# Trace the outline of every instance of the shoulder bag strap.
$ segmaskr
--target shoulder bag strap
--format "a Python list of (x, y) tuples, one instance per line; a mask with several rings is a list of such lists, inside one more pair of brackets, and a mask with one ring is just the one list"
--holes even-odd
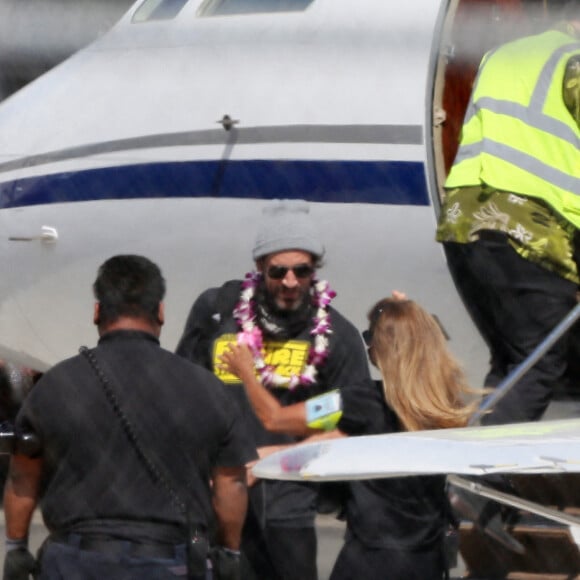
[(114, 412), (119, 419), (126, 435), (137, 455), (152, 479), (158, 486), (164, 489), (171, 499), (174, 505), (185, 518), (187, 526), (188, 534), (186, 545), (188, 553), (188, 568), (189, 574), (196, 578), (205, 571), (207, 547), (207, 541), (194, 526), (190, 513), (185, 502), (172, 484), (169, 474), (161, 464), (155, 462), (147, 452), (141, 443), (136, 431), (120, 404), (113, 385), (99, 363), (93, 350), (89, 349), (83, 345), (79, 350), (80, 354), (87, 360), (95, 373)]

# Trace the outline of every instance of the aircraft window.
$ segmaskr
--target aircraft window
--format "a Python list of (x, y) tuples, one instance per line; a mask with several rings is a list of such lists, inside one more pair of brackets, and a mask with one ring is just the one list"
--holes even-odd
[(132, 22), (145, 22), (159, 20), (166, 20), (174, 18), (179, 12), (188, 0), (145, 0), (137, 10), (133, 16)]
[(303, 11), (315, 0), (206, 0), (201, 6), (198, 11), (198, 16), (203, 17), (260, 13), (287, 12)]

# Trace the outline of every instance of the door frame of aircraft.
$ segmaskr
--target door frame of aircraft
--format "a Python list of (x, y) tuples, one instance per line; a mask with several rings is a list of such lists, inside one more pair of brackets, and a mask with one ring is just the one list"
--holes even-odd
[(459, 0), (449, 0), (440, 25), (441, 34), (434, 38), (435, 45), (433, 52), (435, 56), (431, 107), (428, 111), (429, 119), (425, 126), (432, 132), (427, 142), (433, 145), (429, 152), (434, 169), (434, 181), (431, 185), (437, 193), (433, 200), (437, 216), (444, 193), (443, 185), (457, 152), (460, 133), (472, 86), (481, 59), (487, 51), (512, 39), (534, 33), (546, 28), (547, 24), (567, 0)]

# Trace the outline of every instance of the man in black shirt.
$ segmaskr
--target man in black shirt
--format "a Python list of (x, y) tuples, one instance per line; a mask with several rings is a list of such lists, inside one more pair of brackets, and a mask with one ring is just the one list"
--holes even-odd
[(100, 337), (97, 347), (56, 365), (34, 386), (17, 417), (16, 429), (35, 432), (42, 448), (37, 457), (13, 456), (4, 496), (7, 538), (4, 580), (25, 580), (33, 561), (26, 544), (31, 515), (38, 501), (50, 535), (40, 558), (40, 579), (141, 579), (206, 578), (208, 537), (211, 529), (219, 546), (220, 561), (235, 570), (228, 578), (239, 578), (238, 565), (241, 532), (247, 505), (244, 464), (256, 456), (253, 445), (248, 443), (237, 408), (226, 394), (222, 383), (206, 370), (160, 348), (158, 339), (164, 316), (162, 301), (166, 284), (157, 265), (140, 256), (115, 256), (102, 264), (93, 288), (97, 301), (93, 315)]
[[(211, 288), (200, 295), (191, 309), (177, 353), (212, 370), (226, 383), (232, 398), (238, 401), (258, 447), (296, 442), (292, 432), (268, 433), (254, 414), (238, 377), (220, 368), (222, 355), (232, 343), (243, 342), (251, 347), (259, 380), (285, 407), (322, 393), (360, 383), (370, 376), (364, 346), (357, 329), (329, 304), (335, 294), (325, 281), (316, 281), (316, 271), (325, 250), (310, 219), (308, 206), (302, 201), (276, 201), (266, 208), (253, 251), (256, 270), (247, 274), (245, 280), (228, 282), (220, 288)], [(271, 580), (313, 580), (317, 579), (315, 527), (317, 488), (313, 485), (291, 482), (262, 481), (251, 489), (249, 514), (244, 531), (243, 546), (259, 578)]]

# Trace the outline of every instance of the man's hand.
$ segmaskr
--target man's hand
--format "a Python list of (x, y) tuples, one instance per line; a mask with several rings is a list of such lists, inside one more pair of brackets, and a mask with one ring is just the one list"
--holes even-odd
[(244, 382), (253, 377), (254, 377), (254, 361), (252, 353), (249, 347), (245, 344), (230, 343), (228, 348), (220, 357), (220, 364), (217, 365), (220, 369), (235, 375)]
[(23, 547), (11, 550), (6, 552), (4, 563), (3, 580), (29, 580), (30, 576), (36, 569), (36, 561), (28, 549)]

